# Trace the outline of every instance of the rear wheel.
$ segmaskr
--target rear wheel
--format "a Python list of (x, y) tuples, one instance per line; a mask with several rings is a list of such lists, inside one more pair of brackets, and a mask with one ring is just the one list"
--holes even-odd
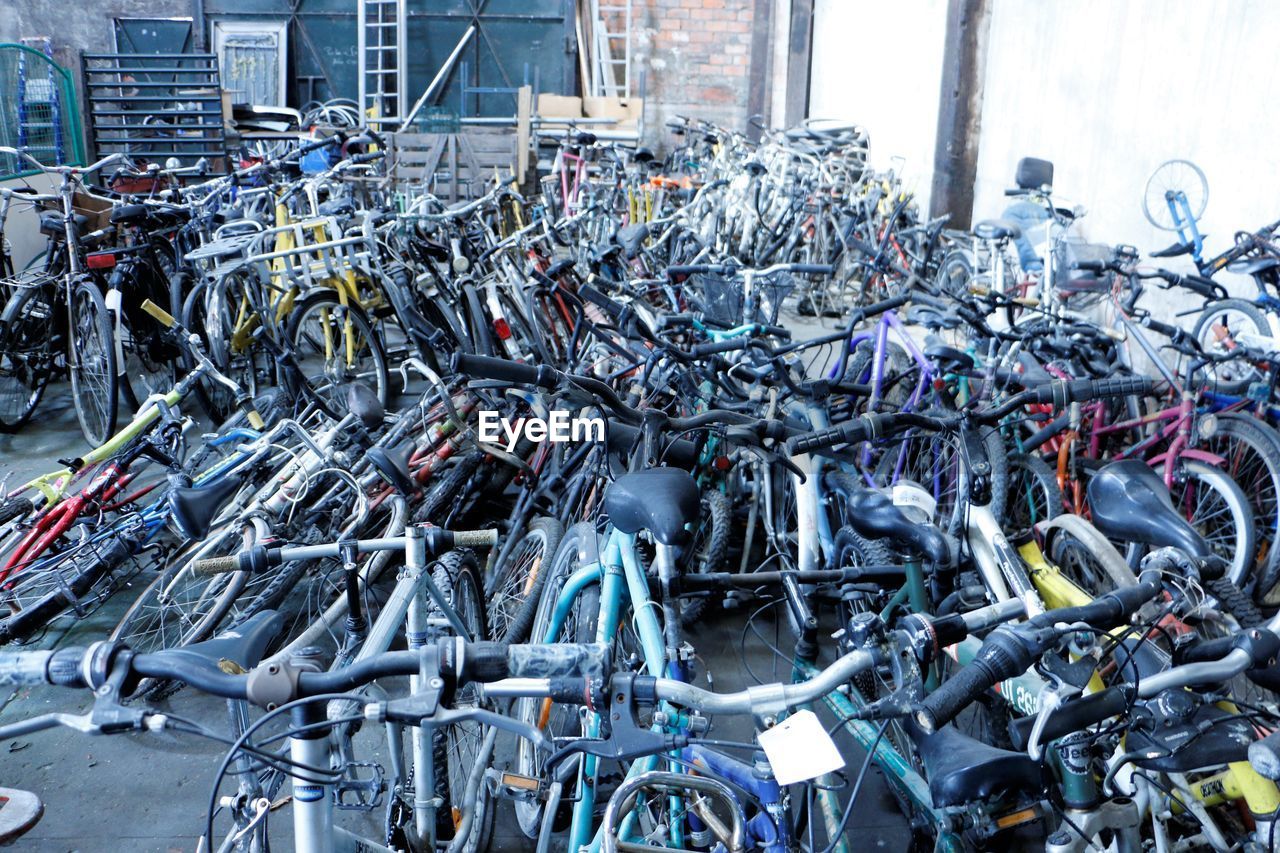
[(41, 399), (54, 371), (56, 355), (54, 349), (55, 305), (51, 288), (41, 286), (15, 289), (0, 315), (0, 431), (11, 432), (20, 428), (30, 419)]
[(79, 282), (72, 295), (71, 312), (71, 332), (68, 337), (68, 360), (73, 400), (83, 435), (91, 446), (99, 447), (115, 432), (118, 412), (118, 373), (112, 320), (98, 286), (89, 280)]
[[(568, 529), (548, 567), (530, 637), (533, 642), (594, 642), (600, 591), (599, 584), (590, 584), (575, 597), (568, 615), (554, 637), (548, 638), (554, 610), (566, 582), (579, 566), (579, 548), (597, 535), (589, 522), (581, 522)], [(582, 732), (578, 706), (538, 699), (519, 699), (513, 709), (517, 718), (540, 729), (549, 737), (579, 736)], [(517, 774), (536, 779), (542, 778), (544, 754), (537, 751), (527, 740), (521, 739), (517, 744), (515, 764)], [(543, 816), (542, 804), (537, 800), (516, 799), (514, 805), (519, 827), (530, 838), (537, 837)]]
[(1011, 531), (1033, 530), (1040, 521), (1057, 517), (1063, 510), (1063, 496), (1054, 473), (1044, 461), (1033, 455), (1019, 453), (1008, 456), (1008, 495), (1006, 511), (1006, 528)]

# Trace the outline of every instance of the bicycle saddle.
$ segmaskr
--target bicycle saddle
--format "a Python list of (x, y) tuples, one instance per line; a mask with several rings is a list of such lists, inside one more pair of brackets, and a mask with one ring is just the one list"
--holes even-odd
[(1227, 267), (1228, 271), (1239, 274), (1252, 275), (1272, 269), (1280, 265), (1280, 258), (1270, 257), (1261, 257), (1259, 258), (1247, 258), (1231, 262)]
[(275, 610), (265, 610), (251, 616), (242, 623), (226, 630), (211, 639), (190, 645), (164, 650), (164, 656), (183, 660), (193, 665), (205, 667), (210, 666), (225, 672), (222, 661), (230, 662), (246, 672), (259, 664), (271, 643), (281, 631), (284, 625), (284, 616)]
[(700, 506), (700, 495), (698, 487), (692, 475), (681, 469), (664, 467), (641, 470), (625, 474), (611, 483), (606, 490), (604, 505), (613, 526), (624, 533), (633, 534), (645, 529), (649, 530), (657, 542), (666, 545), (679, 545), (686, 537), (685, 526), (696, 520)]
[(141, 204), (125, 204), (113, 208), (110, 215), (110, 222), (114, 224), (131, 224), (141, 222), (147, 219), (149, 215), (148, 206)]
[(1006, 750), (991, 746), (964, 734), (950, 724), (926, 736), (911, 722), (908, 732), (915, 744), (927, 778), (934, 808), (943, 808), (1024, 793), (1033, 794), (1042, 789), (1040, 766), (1025, 753)]
[(598, 140), (597, 134), (587, 131), (579, 131), (575, 137), (575, 144), (584, 147), (589, 147), (595, 145)]
[(1176, 257), (1189, 254), (1194, 250), (1194, 243), (1188, 242), (1186, 243), (1176, 243), (1163, 249), (1150, 253), (1150, 257), (1157, 258), (1167, 258)]
[(371, 448), (366, 455), (369, 462), (382, 479), (392, 486), (401, 494), (407, 496), (415, 493), (419, 490), (408, 465), (415, 446), (413, 440), (407, 440), (391, 448), (377, 447)]
[(628, 260), (635, 258), (643, 242), (649, 236), (649, 229), (647, 223), (642, 222), (620, 228), (614, 235), (615, 242), (621, 247), (624, 258)]
[(1107, 537), (1162, 547), (1167, 546), (1178, 548), (1193, 556), (1204, 557), (1211, 553), (1205, 540), (1174, 508), (1169, 492), (1160, 476), (1141, 460), (1121, 460), (1104, 465), (1088, 483), (1087, 494), (1094, 526)]
[(951, 329), (958, 328), (962, 321), (954, 312), (940, 310), (932, 306), (917, 304), (912, 304), (907, 311), (905, 319), (908, 324), (920, 326), (929, 329)]
[(382, 425), (385, 415), (385, 409), (375, 393), (367, 384), (360, 382), (350, 382), (346, 388), (346, 401), (349, 412), (356, 415), (366, 429), (375, 429)]
[(904, 508), (897, 505), (882, 491), (870, 489), (859, 489), (848, 496), (849, 522), (855, 531), (867, 539), (884, 539), (899, 549), (922, 554), (933, 564), (939, 566), (951, 566), (957, 556), (950, 540), (932, 524), (912, 518)]
[(654, 153), (649, 149), (645, 147), (639, 147), (636, 151), (633, 158), (637, 163), (646, 164), (654, 161), (655, 157)]
[[(39, 229), (41, 233), (47, 236), (60, 237), (64, 235), (64, 216), (59, 212), (47, 212), (40, 215), (39, 220)], [(87, 216), (80, 214), (74, 214), (74, 222), (78, 231), (83, 231), (89, 220)]]
[(923, 354), (938, 365), (944, 372), (966, 372), (972, 370), (975, 365), (973, 357), (963, 351), (948, 345), (939, 340), (926, 338), (926, 347)]
[(573, 268), (576, 264), (576, 259), (572, 257), (568, 257), (555, 262), (542, 273), (548, 278), (555, 279), (564, 272)]
[(183, 536), (193, 540), (202, 540), (208, 535), (213, 521), (221, 509), (236, 493), (244, 482), (241, 476), (228, 476), (207, 484), (185, 487), (176, 487), (169, 490), (167, 500), (173, 524)]
[(973, 234), (980, 239), (987, 240), (1015, 239), (1021, 236), (1021, 228), (1012, 222), (1001, 219), (979, 221), (973, 228)]

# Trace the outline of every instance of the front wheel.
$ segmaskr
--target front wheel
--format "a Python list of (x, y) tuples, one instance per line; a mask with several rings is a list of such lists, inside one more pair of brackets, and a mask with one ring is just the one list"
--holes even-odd
[(340, 411), (344, 410), (342, 386), (358, 380), (368, 385), (385, 406), (388, 398), (388, 370), (383, 345), (364, 311), (354, 304), (344, 304), (336, 291), (318, 290), (305, 298), (291, 313), (287, 334), (302, 373), (302, 377), (327, 404)]
[[(1271, 328), (1267, 316), (1253, 303), (1240, 299), (1226, 299), (1210, 303), (1199, 317), (1193, 331), (1194, 339), (1206, 353), (1223, 355), (1236, 348), (1242, 334), (1271, 337)], [(1251, 383), (1259, 381), (1262, 375), (1259, 369), (1247, 360), (1238, 359), (1206, 366), (1204, 373), (1214, 391), (1229, 395), (1244, 395)]]
[(0, 432), (14, 432), (28, 422), (40, 401), (53, 373), (55, 360), (54, 309), (53, 290), (48, 287), (23, 287), (13, 291), (0, 316)]
[(71, 332), (68, 338), (68, 360), (73, 400), (83, 435), (92, 447), (102, 446), (115, 433), (118, 411), (118, 379), (115, 343), (112, 320), (102, 295), (95, 283), (86, 280), (77, 284), (72, 295), (70, 323)]
[(1175, 509), (1204, 537), (1212, 552), (1230, 562), (1227, 578), (1241, 586), (1253, 566), (1257, 540), (1253, 512), (1240, 486), (1218, 467), (1196, 460), (1184, 459), (1179, 461), (1170, 491)]

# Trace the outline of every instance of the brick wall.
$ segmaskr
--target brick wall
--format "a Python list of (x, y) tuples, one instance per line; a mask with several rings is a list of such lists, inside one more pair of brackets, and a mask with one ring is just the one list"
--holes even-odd
[(755, 0), (633, 0), (633, 24), (635, 31), (636, 68), (647, 68), (647, 136), (650, 144), (664, 144), (670, 139), (663, 124), (676, 115), (700, 116), (736, 130), (746, 130), (750, 55)]

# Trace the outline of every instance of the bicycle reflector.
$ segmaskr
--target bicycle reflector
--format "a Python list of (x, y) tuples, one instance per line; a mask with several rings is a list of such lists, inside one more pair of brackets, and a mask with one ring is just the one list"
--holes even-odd
[(505, 341), (512, 337), (512, 331), (507, 321), (503, 318), (499, 317), (492, 322), (496, 333), (500, 340)]
[(112, 269), (116, 264), (117, 260), (114, 252), (108, 251), (106, 252), (91, 253), (86, 256), (86, 264), (89, 269)]

